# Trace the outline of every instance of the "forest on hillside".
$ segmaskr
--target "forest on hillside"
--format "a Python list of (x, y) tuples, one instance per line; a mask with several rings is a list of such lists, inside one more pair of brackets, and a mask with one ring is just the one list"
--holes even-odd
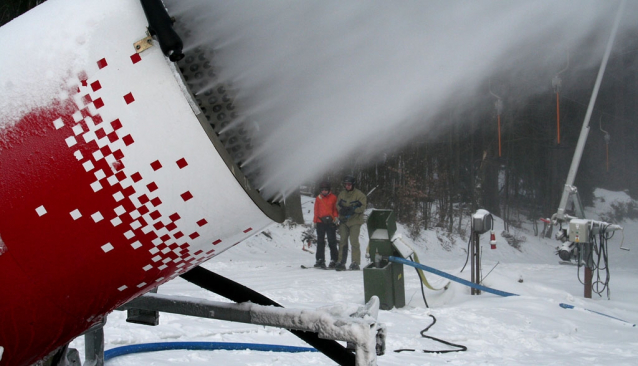
[[(491, 83), (471, 98), (471, 102), (452, 106), (438, 116), (441, 128), (406, 144), (403, 149), (382, 155), (371, 165), (351, 166), (331, 172), (326, 179), (338, 186), (341, 175), (353, 174), (357, 177), (360, 189), (366, 193), (372, 191), (368, 201), (375, 207), (395, 209), (399, 221), (409, 226), (415, 235), (421, 230), (439, 226), (449, 232), (464, 231), (471, 213), (482, 207), (504, 219), (507, 231), (509, 225), (517, 226), (524, 220), (539, 222), (539, 218), (548, 218), (557, 211), (600, 65), (584, 68), (578, 66), (579, 55), (564, 55), (564, 67), (555, 62), (549, 69), (539, 69), (493, 75)], [(626, 33), (619, 36), (610, 56), (589, 124), (590, 129), (575, 183), (584, 205), (591, 204), (594, 189), (625, 190), (633, 197), (638, 197), (638, 130), (637, 111), (638, 85), (636, 77), (638, 49), (637, 34)], [(503, 100), (500, 121), (500, 155), (499, 150), (499, 118), (496, 107), (497, 95)], [(521, 98), (518, 89), (534, 88), (535, 92)], [(560, 78), (560, 87), (556, 87), (552, 81), (556, 77)], [(590, 50), (585, 44), (582, 53)]]

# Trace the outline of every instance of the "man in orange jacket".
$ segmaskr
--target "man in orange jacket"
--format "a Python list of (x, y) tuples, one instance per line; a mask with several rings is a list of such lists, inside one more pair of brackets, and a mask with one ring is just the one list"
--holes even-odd
[(331, 192), (330, 183), (325, 181), (320, 184), (320, 193), (315, 200), (314, 209), (314, 217), (313, 222), (315, 223), (317, 235), (317, 240), (316, 263), (313, 267), (326, 269), (325, 258), (325, 236), (327, 235), (331, 261), (328, 268), (335, 268), (338, 257), (338, 253), (336, 237), (336, 221), (338, 216), (338, 212), (336, 206), (337, 197)]

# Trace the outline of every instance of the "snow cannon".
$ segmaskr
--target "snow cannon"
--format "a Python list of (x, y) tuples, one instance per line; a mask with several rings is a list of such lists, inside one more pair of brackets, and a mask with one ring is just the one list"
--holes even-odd
[(29, 365), (44, 358), (90, 328), (101, 323), (107, 313), (234, 246), (275, 221), (283, 221), (283, 206), (261, 196), (252, 183), (259, 179), (258, 170), (245, 174), (238, 166), (253, 153), (252, 131), (242, 124), (241, 108), (235, 105), (231, 87), (217, 81), (211, 60), (213, 51), (192, 47), (184, 37), (184, 49), (174, 35), (186, 34), (158, 0), (49, 0), (0, 28), (0, 45), (11, 52), (0, 53), (0, 262), (0, 365)]
[(483, 234), (489, 231), (493, 231), (493, 217), (489, 211), (482, 209), (478, 209), (472, 216), (472, 231), (478, 234)]
[[(481, 279), (481, 260), (480, 239), (480, 235), (490, 231), (490, 243), (491, 249), (496, 249), (496, 239), (493, 230), (493, 216), (489, 211), (482, 209), (478, 209), (472, 216), (472, 231), (469, 249), (471, 253), (467, 253), (471, 256), (471, 282), (477, 285), (480, 285)], [(471, 295), (481, 295), (481, 287), (476, 286), (471, 288)]]

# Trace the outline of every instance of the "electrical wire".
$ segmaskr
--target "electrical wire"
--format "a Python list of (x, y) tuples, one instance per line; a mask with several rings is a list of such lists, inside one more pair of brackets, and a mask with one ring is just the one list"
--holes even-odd
[[(451, 350), (421, 350), (421, 352), (426, 353), (435, 353), (439, 354), (444, 353), (458, 352), (467, 351), (467, 347), (462, 345), (455, 344), (438, 338), (423, 334), (428, 331), (436, 322), (436, 318), (432, 315), (428, 314), (432, 319), (432, 323), (420, 332), (421, 336), (425, 338), (431, 339), (436, 341), (453, 347), (457, 347), (459, 349)], [(418, 350), (412, 349), (399, 349), (394, 351), (394, 352), (398, 353), (403, 352), (414, 352)]]
[(495, 268), (500, 262), (500, 261), (496, 263), (493, 267), (488, 273), (488, 274), (479, 281), (479, 284), (482, 284), (483, 282)]
[[(465, 351), (467, 350), (467, 346), (459, 345), (430, 336), (423, 334), (427, 331), (436, 323), (436, 319), (432, 314), (428, 314), (433, 320), (431, 324), (421, 331), (420, 333), (422, 337), (431, 339), (447, 345), (460, 348), (456, 350), (443, 350), (439, 351), (425, 350), (421, 350), (421, 352), (426, 353), (445, 353)], [(424, 290), (424, 286), (423, 281), (420, 276), (418, 268), (415, 267), (418, 277), (420, 281), (420, 286), (422, 295), (426, 308), (429, 308), (425, 295)], [(415, 352), (415, 349), (400, 349), (393, 351), (397, 353), (404, 352)], [(413, 261), (412, 254), (408, 257)]]
[[(429, 306), (426, 299), (424, 291), (424, 287), (423, 280), (421, 277), (421, 273), (419, 273), (419, 269), (415, 267), (416, 268), (414, 268), (417, 273), (418, 279), (419, 277), (421, 291), (422, 295), (426, 308), (429, 308)], [(414, 261), (413, 256), (411, 255), (409, 256), (410, 260)]]
[[(606, 290), (608, 299), (610, 298), (610, 290), (609, 286), (610, 276), (608, 256), (608, 240), (612, 238), (614, 234), (613, 230), (609, 236), (606, 230), (610, 225), (608, 224), (601, 227), (599, 233), (599, 244), (597, 252), (598, 256), (597, 263), (596, 280), (592, 284), (593, 291), (602, 296), (602, 292)], [(604, 281), (601, 280), (601, 270), (605, 271)], [(602, 258), (605, 267), (601, 267), (600, 262)]]
[[(462, 273), (466, 266), (469, 260), (470, 254), (470, 247), (472, 239), (472, 235), (471, 233), (468, 241), (467, 248), (466, 252), (467, 252), (465, 264), (464, 265), (460, 271), (460, 273)], [(473, 231), (473, 225), (472, 227), (472, 233)]]
[[(610, 278), (610, 274), (608, 256), (608, 240), (614, 236), (615, 232), (607, 232), (607, 228), (611, 225), (602, 223), (599, 230), (598, 237), (591, 232), (589, 239), (591, 244), (591, 250), (587, 251), (587, 258), (582, 257), (584, 250), (579, 247), (579, 253), (577, 275), (579, 282), (584, 285), (585, 284), (580, 275), (580, 268), (591, 264), (592, 276), (592, 291), (602, 297), (602, 293), (606, 291), (608, 300), (610, 297), (610, 290), (609, 286)], [(604, 275), (600, 274), (604, 271)], [(593, 278), (595, 275), (595, 281)]]

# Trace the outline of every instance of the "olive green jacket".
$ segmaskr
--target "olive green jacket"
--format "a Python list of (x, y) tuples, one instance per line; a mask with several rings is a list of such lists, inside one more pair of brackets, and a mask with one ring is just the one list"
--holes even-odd
[[(351, 191), (346, 191), (345, 189), (340, 192), (337, 198), (337, 209), (339, 212), (339, 220), (349, 226), (365, 224), (364, 213), (367, 203), (367, 196), (357, 189), (355, 188)], [(353, 215), (344, 216), (341, 212), (344, 207), (355, 207)]]

